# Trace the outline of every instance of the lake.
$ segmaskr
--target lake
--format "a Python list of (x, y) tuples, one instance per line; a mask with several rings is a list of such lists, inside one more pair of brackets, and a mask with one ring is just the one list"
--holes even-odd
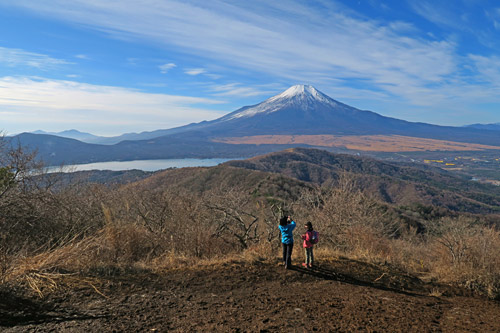
[[(82, 171), (97, 170), (104, 170), (119, 171), (136, 169), (146, 171), (155, 171), (170, 168), (197, 167), (206, 167), (215, 166), (230, 160), (234, 160), (239, 158), (228, 159), (230, 158), (193, 159), (186, 158), (188, 159), (170, 159), (148, 160), (122, 161), (99, 162), (95, 163), (69, 165), (64, 167), (63, 171), (66, 172)], [(60, 167), (50, 167), (47, 172), (56, 172), (60, 171)]]

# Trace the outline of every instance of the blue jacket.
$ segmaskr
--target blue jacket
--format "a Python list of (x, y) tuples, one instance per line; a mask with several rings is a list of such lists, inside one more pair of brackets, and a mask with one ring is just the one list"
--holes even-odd
[(291, 221), (291, 223), (286, 225), (287, 226), (282, 226), (280, 225), (278, 226), (282, 236), (282, 243), (286, 244), (290, 244), (293, 243), (293, 231), (296, 226), (296, 225), (295, 221)]

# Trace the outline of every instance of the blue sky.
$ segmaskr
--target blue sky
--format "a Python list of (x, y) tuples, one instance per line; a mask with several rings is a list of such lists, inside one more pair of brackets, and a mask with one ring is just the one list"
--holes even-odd
[(0, 129), (9, 134), (32, 130), (60, 131), (73, 128), (103, 136), (167, 128), (217, 118), (242, 106), (255, 104), (296, 84), (310, 84), (335, 99), (355, 107), (406, 120), (448, 125), (500, 122), (500, 2), (484, 0), (398, 0), (390, 1), (358, 0), (330, 1), (256, 0), (212, 1), (130, 0), (0, 0)]

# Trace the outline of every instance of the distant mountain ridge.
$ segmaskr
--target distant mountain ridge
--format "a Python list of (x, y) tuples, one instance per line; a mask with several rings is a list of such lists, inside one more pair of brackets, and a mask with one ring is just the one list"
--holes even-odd
[(500, 131), (500, 123), (494, 123), (490, 124), (476, 124), (466, 125), (465, 127), (469, 128), (473, 128), (477, 129), (486, 130)]
[[(42, 158), (50, 164), (71, 163), (85, 163), (101, 161), (174, 158), (248, 157), (292, 147), (316, 147), (324, 145), (313, 139), (322, 134), (328, 141), (343, 136), (365, 136), (365, 139), (372, 140), (370, 136), (393, 136), (391, 140), (405, 138), (420, 138), (486, 145), (477, 149), (500, 149), (500, 132), (460, 127), (441, 126), (422, 123), (415, 123), (383, 116), (371, 111), (363, 111), (337, 101), (333, 99), (311, 86), (303, 85), (296, 85), (258, 104), (241, 108), (220, 118), (170, 129), (138, 133), (131, 133), (109, 139), (114, 143), (106, 146), (57, 139), (53, 136), (47, 135), (22, 134), (16, 137), (24, 144), (38, 150)], [(280, 140), (272, 140), (268, 142), (234, 141), (224, 139), (250, 137), (260, 135), (275, 136)], [(295, 142), (293, 136), (306, 136), (306, 140)], [(450, 145), (442, 144), (443, 151)], [(363, 146), (359, 146), (358, 150), (363, 150)]]
[(34, 134), (49, 135), (56, 136), (66, 138), (73, 139), (88, 143), (98, 143), (101, 139), (105, 138), (88, 133), (79, 131), (75, 129), (69, 129), (71, 130), (67, 130), (59, 132), (47, 132), (42, 130), (38, 130), (30, 133)]
[(133, 133), (128, 133), (122, 134), (118, 136), (107, 137), (94, 135), (90, 133), (83, 132), (73, 129), (59, 132), (47, 132), (42, 130), (38, 130), (30, 133), (31, 134), (36, 134), (57, 136), (63, 138), (73, 139), (78, 140), (85, 143), (96, 144), (111, 145), (116, 144), (123, 141), (130, 140), (144, 140), (153, 138), (165, 135), (176, 131), (168, 130), (158, 130), (149, 132)]

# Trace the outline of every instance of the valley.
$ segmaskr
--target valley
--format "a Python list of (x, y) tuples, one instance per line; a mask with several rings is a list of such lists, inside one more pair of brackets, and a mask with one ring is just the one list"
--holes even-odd
[(471, 151), (460, 151), (456, 152), (450, 151), (435, 151), (388, 153), (376, 153), (370, 156), (390, 162), (417, 164), (422, 164), (440, 168), (455, 174), (464, 176), (474, 181), (497, 185), (500, 180), (500, 151), (495, 149), (493, 150)]

